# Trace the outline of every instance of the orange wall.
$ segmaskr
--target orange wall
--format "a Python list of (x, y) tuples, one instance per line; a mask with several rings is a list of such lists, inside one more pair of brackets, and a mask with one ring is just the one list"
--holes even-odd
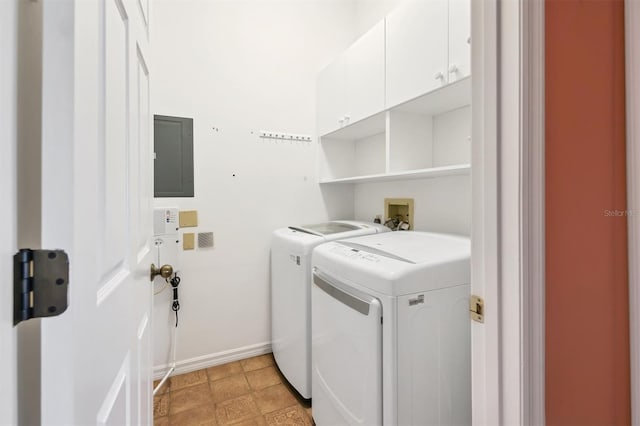
[(607, 217), (605, 210), (624, 211), (626, 207), (624, 107), (624, 21), (623, 0), (546, 0), (546, 9), (546, 285), (546, 413), (548, 425), (621, 425), (630, 423), (630, 405), (626, 217)]

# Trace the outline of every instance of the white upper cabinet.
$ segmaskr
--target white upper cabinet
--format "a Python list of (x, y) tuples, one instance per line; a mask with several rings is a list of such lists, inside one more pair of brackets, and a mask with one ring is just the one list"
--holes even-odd
[(448, 79), (448, 0), (412, 0), (400, 5), (389, 14), (386, 19), (386, 107), (393, 106), (433, 90), (446, 84)]
[(354, 43), (340, 56), (319, 73), (317, 87), (317, 112), (318, 134), (323, 135), (331, 132), (384, 110), (385, 80), (385, 22), (381, 21)]
[(390, 13), (386, 19), (386, 108), (391, 107), (443, 86), (461, 79), (470, 75), (470, 0), (409, 0)]
[(385, 23), (383, 19), (363, 36), (354, 43), (346, 52), (346, 62), (348, 103), (347, 120), (344, 124), (350, 124), (384, 110), (385, 104), (384, 100), (385, 92)]
[(317, 131), (319, 135), (323, 135), (342, 127), (345, 118), (347, 101), (346, 72), (346, 64), (345, 60), (346, 54), (343, 53), (320, 72), (317, 81)]
[(320, 137), (320, 183), (329, 184), (432, 178), (470, 173), (471, 84), (470, 77), (470, 0), (405, 0), (384, 19), (358, 40), (336, 60), (320, 72), (318, 79), (318, 133)]
[(470, 75), (471, 71), (470, 67), (471, 49), (470, 43), (471, 41), (470, 10), (471, 2), (468, 0), (449, 0), (449, 64), (448, 71), (450, 83)]

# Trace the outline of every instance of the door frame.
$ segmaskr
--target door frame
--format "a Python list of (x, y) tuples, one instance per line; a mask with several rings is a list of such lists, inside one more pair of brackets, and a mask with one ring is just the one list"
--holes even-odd
[[(5, 206), (0, 211), (0, 222), (5, 225), (0, 240), (0, 270), (5, 278), (13, 275), (12, 259), (17, 247), (17, 91), (17, 44), (18, 0), (0, 1), (0, 52), (3, 52), (3, 66), (0, 70), (0, 158), (0, 198), (5, 201)], [(17, 424), (17, 341), (15, 329), (13, 325), (13, 286), (11, 280), (5, 279), (0, 289), (0, 342), (0, 364), (2, 368), (0, 372), (0, 412), (7, 424)]]
[(472, 323), (472, 393), (474, 425), (514, 424), (544, 424), (544, 341), (545, 337), (544, 270), (544, 2), (536, 0), (486, 0), (472, 3), (472, 105), (481, 107), (473, 110), (472, 126), (472, 291), (485, 299), (485, 324)]
[(545, 45), (545, 1), (527, 0), (524, 7), (522, 20), (523, 50), (522, 60), (523, 96), (522, 105), (523, 133), (523, 155), (522, 162), (523, 172), (522, 199), (523, 233), (522, 255), (523, 281), (523, 336), (523, 424), (532, 425), (545, 425), (545, 357), (546, 345), (545, 322), (545, 288), (546, 284), (545, 245)]
[[(541, 213), (524, 216), (522, 212), (544, 212), (544, 147), (542, 143), (544, 132), (544, 64), (543, 1), (511, 0), (472, 2), (474, 76), (473, 83), (474, 104), (483, 106), (481, 114), (474, 114), (473, 125), (474, 154), (473, 183), (474, 239), (473, 280), (484, 285), (484, 296), (487, 301), (485, 325), (472, 324), (481, 334), (472, 341), (475, 352), (473, 393), (474, 401), (473, 414), (474, 424), (526, 423), (539, 424), (535, 419), (544, 419), (544, 345), (534, 346), (535, 341), (544, 340), (544, 225)], [(628, 147), (637, 157), (627, 156), (634, 166), (629, 168), (629, 181), (640, 169), (640, 151), (637, 147), (640, 119), (628, 120)], [(638, 386), (640, 382), (638, 361), (639, 342), (632, 338), (632, 389), (634, 424), (638, 424)], [(509, 294), (509, 300), (500, 297), (505, 275), (500, 275), (506, 264), (516, 269), (519, 285), (515, 294)], [(512, 97), (519, 107), (509, 113), (518, 114), (516, 125), (509, 129), (500, 129), (509, 111), (498, 108), (498, 95)], [(503, 80), (498, 82), (498, 42), (509, 37), (518, 42), (500, 46), (509, 50), (500, 50), (502, 62), (515, 60), (520, 72), (512, 74), (501, 73)], [(502, 204), (516, 205), (517, 224), (507, 227), (497, 221)], [(630, 301), (638, 298), (636, 281), (640, 275), (640, 267), (630, 261)], [(506, 133), (516, 132), (519, 142), (515, 150), (497, 152)], [(514, 257), (506, 258), (505, 243), (515, 236), (518, 254), (524, 253), (522, 266)], [(513, 179), (523, 188), (522, 197), (503, 192), (505, 180)], [(630, 257), (640, 245), (639, 228), (632, 234), (630, 225)], [(640, 330), (640, 317), (632, 303), (632, 337)], [(640, 71), (640, 47), (635, 44), (635, 64), (632, 69)], [(640, 205), (640, 197), (633, 198), (630, 185), (629, 208)], [(634, 106), (628, 105), (627, 111), (640, 110), (640, 96), (636, 96)], [(517, 384), (518, 392), (506, 392), (506, 381)], [(507, 330), (517, 334), (507, 342), (503, 339)], [(505, 304), (514, 300), (516, 309), (504, 310)], [(515, 343), (517, 350), (505, 350), (505, 343)], [(510, 92), (503, 90), (516, 83), (520, 90)], [(637, 73), (627, 72), (628, 88), (633, 87), (629, 82)], [(504, 162), (516, 166), (510, 169), (499, 169)], [(635, 16), (640, 12), (640, 5), (634, 4)], [(15, 43), (8, 39), (10, 51), (15, 48)], [(627, 0), (627, 14), (634, 0)], [(12, 24), (1, 28), (9, 34)], [(2, 6), (12, 8), (13, 2), (5, 2)], [(522, 67), (522, 61), (536, 68)], [(533, 328), (524, 328), (521, 324), (533, 324)], [(497, 13), (501, 7), (506, 7), (505, 13)], [(531, 74), (521, 74), (526, 69), (531, 69)], [(634, 28), (637, 41), (639, 28)], [(504, 407), (512, 407), (506, 415)], [(627, 36), (632, 29), (627, 25)], [(11, 173), (11, 167), (2, 172)]]
[(640, 339), (638, 335), (640, 331), (640, 263), (638, 259), (640, 252), (640, 225), (637, 217), (640, 213), (640, 75), (640, 3), (635, 0), (625, 0), (625, 51), (626, 73), (626, 133), (627, 175), (627, 216), (629, 280), (630, 355), (631, 395), (631, 417), (633, 425), (640, 425)]

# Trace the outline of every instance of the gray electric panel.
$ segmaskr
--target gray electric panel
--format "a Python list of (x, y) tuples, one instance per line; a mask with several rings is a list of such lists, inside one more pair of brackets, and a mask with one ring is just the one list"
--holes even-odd
[(154, 170), (154, 197), (194, 197), (193, 136), (193, 119), (177, 117), (154, 115), (154, 149), (155, 153)]

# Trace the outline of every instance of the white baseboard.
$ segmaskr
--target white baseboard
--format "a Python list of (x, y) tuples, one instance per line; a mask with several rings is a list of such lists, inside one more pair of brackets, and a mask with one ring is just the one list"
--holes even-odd
[[(264, 354), (271, 352), (271, 342), (265, 342), (239, 348), (210, 354), (179, 361), (176, 362), (176, 367), (173, 375), (183, 374), (198, 370), (215, 366)], [(170, 367), (169, 363), (164, 365), (154, 366), (153, 371), (153, 380), (161, 379)]]

